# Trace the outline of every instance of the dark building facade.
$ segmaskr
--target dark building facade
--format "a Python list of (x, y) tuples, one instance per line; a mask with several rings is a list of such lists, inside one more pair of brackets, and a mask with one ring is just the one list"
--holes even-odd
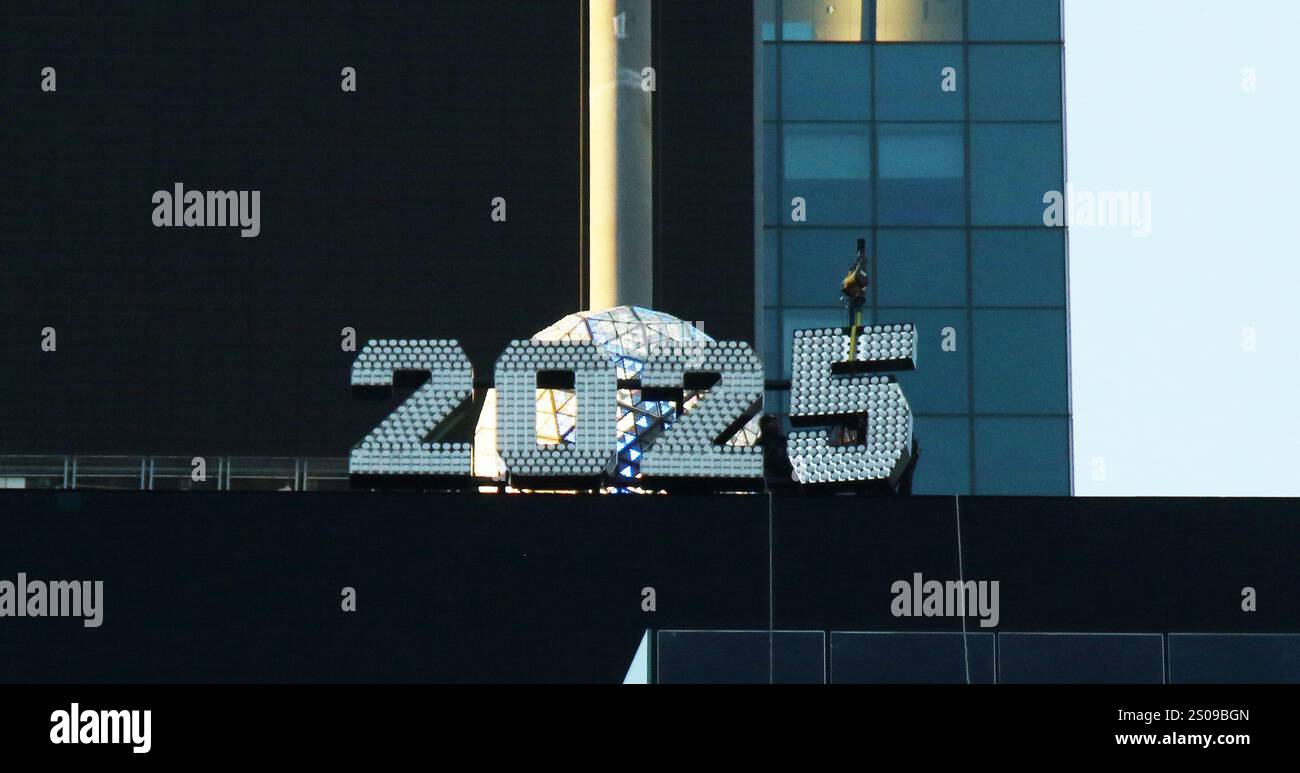
[[(0, 130), (8, 179), (0, 198), (0, 403), (0, 454), (340, 457), (394, 407), (391, 400), (356, 401), (347, 381), (356, 352), (341, 347), (345, 327), (359, 339), (455, 337), (483, 377), (507, 344), (586, 307), (581, 264), (582, 2), (504, 3), (446, 0), (422, 4), (286, 4), (250, 2), (168, 8), (6, 3), (0, 10), (0, 87), (7, 103)], [(708, 3), (664, 0), (655, 3), (653, 60), (661, 75), (655, 98), (656, 307), (704, 325), (717, 339), (753, 338), (753, 265), (735, 256), (753, 254), (753, 55), (751, 10), (714, 20)], [(151, 194), (178, 182), (190, 189), (260, 190), (261, 235), (246, 239), (226, 229), (153, 227)], [(44, 67), (57, 69), (57, 92), (40, 90)], [(355, 92), (340, 88), (344, 66), (356, 71)], [(44, 328), (57, 332), (57, 351), (41, 349)], [(504, 220), (491, 217), (497, 196), (508, 204)]]
[[(837, 285), (852, 260), (856, 238), (867, 239), (872, 278), (865, 323), (913, 322), (922, 334), (916, 371), (899, 375), (913, 412), (922, 455), (914, 483), (917, 493), (1070, 494), (1071, 490), (1067, 243), (1065, 229), (1044, 226), (1045, 194), (1064, 189), (1063, 39), (1060, 0), (758, 0), (756, 34), (761, 37), (761, 316), (759, 326), (769, 379), (788, 378), (793, 330), (847, 324)], [(779, 405), (784, 395), (772, 391), (768, 400)]]

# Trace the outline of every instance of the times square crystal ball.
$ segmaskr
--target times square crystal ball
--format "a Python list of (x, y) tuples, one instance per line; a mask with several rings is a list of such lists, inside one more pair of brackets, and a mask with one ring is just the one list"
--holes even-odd
[[(696, 326), (669, 314), (635, 306), (619, 306), (601, 311), (584, 311), (568, 315), (533, 335), (534, 340), (570, 342), (593, 341), (606, 351), (615, 365), (619, 380), (637, 379), (651, 350), (656, 346), (685, 342), (710, 342), (714, 340)], [(618, 457), (614, 475), (632, 485), (638, 473), (643, 442), (670, 428), (678, 414), (672, 402), (641, 399), (640, 390), (619, 389), (617, 393), (617, 418), (616, 445)], [(576, 402), (572, 390), (540, 389), (537, 401), (538, 443), (563, 443), (574, 430)], [(755, 417), (726, 442), (732, 445), (753, 446), (758, 439), (759, 416)], [(688, 413), (699, 403), (703, 392), (687, 390), (682, 407), (683, 415)]]

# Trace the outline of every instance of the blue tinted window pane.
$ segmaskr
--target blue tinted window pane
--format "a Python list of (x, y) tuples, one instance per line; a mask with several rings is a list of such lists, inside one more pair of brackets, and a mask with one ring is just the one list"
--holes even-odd
[(962, 0), (877, 0), (876, 23), (876, 38), (880, 41), (931, 41), (962, 40)]
[(764, 153), (763, 166), (764, 224), (777, 225), (781, 218), (781, 202), (780, 187), (781, 183), (780, 148), (780, 123), (764, 123), (763, 128), (763, 137)]
[[(788, 414), (788, 392), (782, 391), (775, 390), (765, 392), (763, 411), (769, 414), (776, 414), (781, 415)], [(780, 378), (775, 371), (768, 372), (768, 378)], [(779, 361), (773, 360), (774, 363)]]
[(979, 225), (1043, 225), (1044, 197), (1049, 191), (1063, 191), (1063, 137), (1061, 124), (971, 124), (971, 214), (973, 223)]
[(1034, 45), (973, 45), (969, 52), (970, 82), (970, 116), (973, 121), (1024, 120), (1059, 121), (1061, 117), (1061, 47), (1057, 45), (1038, 46)]
[(982, 495), (1039, 495), (1068, 496), (1070, 492), (1069, 475), (1070, 465), (1068, 419), (1062, 418), (976, 418), (975, 423), (975, 462), (976, 472), (975, 493)]
[(779, 304), (779, 295), (780, 235), (778, 229), (766, 227), (763, 231), (763, 255), (762, 259), (763, 271), (763, 290), (764, 304), (774, 306)]
[[(880, 324), (888, 324), (910, 322), (917, 326), (918, 338), (916, 370), (895, 373), (914, 414), (945, 413), (966, 413), (970, 411), (968, 369), (966, 352), (967, 332), (967, 318), (965, 309), (877, 309), (875, 316)], [(956, 351), (943, 351), (944, 331), (951, 327), (956, 339)]]
[(919, 452), (913, 483), (913, 494), (949, 495), (970, 493), (970, 421), (966, 418), (931, 417), (919, 416), (914, 419), (914, 436)]
[[(876, 116), (878, 120), (960, 120), (964, 118), (964, 60), (961, 46), (900, 44), (876, 47)], [(945, 92), (942, 88), (943, 70), (948, 66), (956, 69), (956, 91)]]
[[(807, 308), (783, 308), (782, 341), (782, 378), (790, 379), (793, 331), (801, 329), (847, 326), (847, 311), (842, 307)], [(870, 310), (864, 310), (863, 324), (874, 324)]]
[(855, 259), (856, 239), (868, 237), (867, 229), (782, 229), (782, 244), (784, 269), (782, 277), (783, 301), (784, 305), (807, 306), (832, 306), (840, 303), (840, 283)]
[(1169, 634), (1170, 679), (1172, 683), (1247, 683), (1300, 684), (1300, 634)]
[(972, 264), (974, 301), (976, 305), (1064, 306), (1066, 301), (1066, 268), (1064, 231), (1059, 229), (976, 230), (972, 232)]
[(664, 684), (766, 684), (770, 682), (770, 648), (766, 637), (746, 636), (731, 632), (698, 631), (694, 632), (660, 631), (657, 638), (657, 682)]
[(782, 99), (783, 118), (787, 120), (868, 120), (871, 115), (871, 95), (870, 52), (867, 45), (842, 45), (830, 46), (797, 44), (784, 46), (781, 55)]
[(1163, 638), (1158, 634), (1001, 634), (999, 644), (1000, 682), (1011, 684), (1082, 683), (1133, 684), (1143, 683), (1158, 684), (1164, 683)]
[(1068, 411), (1066, 335), (1066, 312), (1062, 310), (980, 310), (973, 311), (975, 366), (975, 409), (976, 413), (1064, 414)]
[(880, 229), (877, 237), (873, 279), (876, 283), (877, 301), (881, 306), (953, 306), (966, 304), (966, 237), (963, 229)]
[(764, 631), (661, 631), (657, 637), (658, 657), (657, 681), (664, 684), (710, 684), (820, 683), (824, 682), (825, 656), (824, 634), (820, 632)]
[(784, 123), (784, 167), (785, 177), (780, 206), (782, 223), (803, 224), (793, 220), (792, 199), (801, 196), (806, 203), (806, 224), (868, 224), (871, 219), (871, 155), (869, 126), (864, 124), (814, 124)]
[(964, 134), (962, 126), (953, 124), (880, 124), (877, 128), (879, 161), (877, 190), (879, 222), (883, 224), (958, 225), (965, 223)]
[(782, 378), (781, 369), (782, 345), (782, 331), (779, 312), (778, 308), (764, 308), (764, 314), (763, 349), (761, 355), (764, 362), (766, 377), (772, 379)]
[(969, 40), (1005, 40), (1009, 41), (1060, 40), (1061, 36), (1060, 0), (969, 0)]
[(789, 41), (825, 41), (858, 42), (871, 40), (869, 14), (864, 14), (863, 5), (869, 5), (869, 0), (836, 0), (832, 3), (825, 0), (783, 0), (783, 39)]
[(775, 120), (779, 118), (779, 113), (778, 109), (780, 96), (779, 86), (779, 70), (776, 44), (763, 45), (763, 66), (764, 70), (763, 95), (763, 110), (764, 120)]
[(772, 664), (773, 668), (772, 680), (773, 684), (822, 684), (826, 682), (825, 634), (820, 631), (776, 631), (771, 633)]
[(776, 10), (777, 0), (761, 0), (758, 4), (758, 13), (761, 30), (762, 39), (765, 41), (772, 41), (776, 39)]
[(940, 684), (966, 683), (968, 674), (971, 683), (988, 684), (995, 682), (995, 636), (988, 633), (909, 633), (831, 632), (831, 682), (839, 684)]

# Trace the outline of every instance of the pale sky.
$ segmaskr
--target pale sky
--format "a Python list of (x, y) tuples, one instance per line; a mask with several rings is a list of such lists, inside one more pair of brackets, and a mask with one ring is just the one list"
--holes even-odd
[[(1300, 245), (1297, 241), (1300, 169), (1300, 75), (1297, 70), (1300, 0), (1065, 0), (1068, 178), (1077, 190), (1151, 191), (1151, 235), (1135, 239), (1129, 228), (1070, 227), (1070, 283), (1075, 489), (1077, 495), (1300, 496)], [(1104, 460), (1104, 480), (1094, 475), (1097, 459)], [(1254, 91), (1248, 90), (1249, 67), (1255, 75)]]

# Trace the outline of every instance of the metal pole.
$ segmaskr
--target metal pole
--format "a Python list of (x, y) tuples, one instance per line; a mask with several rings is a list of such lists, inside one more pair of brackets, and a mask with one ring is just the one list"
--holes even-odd
[(620, 305), (652, 306), (653, 290), (653, 144), (651, 46), (651, 0), (589, 0), (588, 57), (588, 122), (587, 153), (589, 172), (588, 229), (590, 256), (590, 308), (598, 310)]

